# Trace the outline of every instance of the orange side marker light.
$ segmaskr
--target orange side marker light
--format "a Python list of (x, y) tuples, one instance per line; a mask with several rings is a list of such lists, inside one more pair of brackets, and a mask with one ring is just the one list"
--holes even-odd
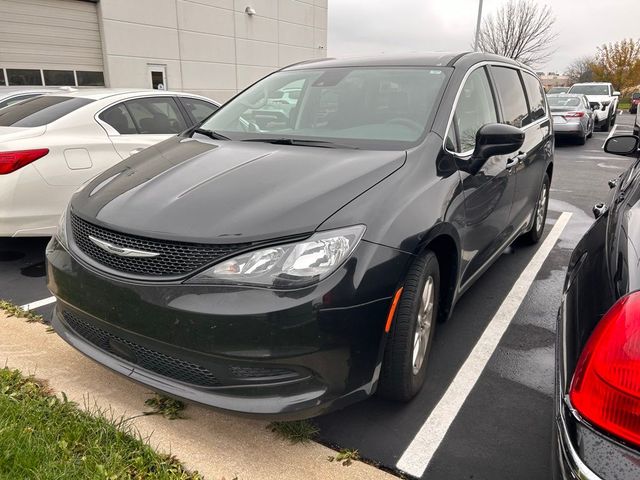
[(404, 287), (400, 287), (397, 291), (395, 295), (390, 309), (385, 327), (385, 332), (388, 333), (390, 329), (394, 316), (397, 305), (402, 293)]

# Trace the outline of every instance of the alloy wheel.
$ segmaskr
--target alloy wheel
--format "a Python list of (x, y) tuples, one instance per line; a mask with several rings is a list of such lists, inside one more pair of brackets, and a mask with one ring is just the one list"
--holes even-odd
[(433, 277), (429, 276), (426, 281), (421, 297), (420, 307), (416, 319), (416, 326), (414, 335), (413, 350), (412, 354), (413, 366), (412, 372), (416, 376), (420, 370), (425, 359), (426, 354), (430, 338), (433, 320), (433, 316), (435, 293), (434, 282)]
[(536, 226), (537, 230), (541, 230), (543, 226), (545, 217), (545, 213), (547, 200), (547, 187), (544, 183), (542, 189), (540, 196), (537, 206), (536, 215)]

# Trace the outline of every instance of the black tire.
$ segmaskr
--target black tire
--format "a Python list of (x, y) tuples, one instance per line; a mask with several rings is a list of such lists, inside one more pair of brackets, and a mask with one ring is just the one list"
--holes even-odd
[[(388, 336), (378, 385), (377, 394), (385, 398), (398, 401), (407, 401), (413, 398), (420, 390), (424, 383), (427, 369), (429, 353), (437, 321), (440, 287), (440, 274), (437, 258), (433, 252), (427, 251), (415, 260), (409, 270), (404, 282), (403, 289)], [(433, 287), (430, 328), (426, 340), (426, 350), (418, 369), (414, 372), (413, 350), (418, 321), (418, 314), (421, 309), (423, 292), (429, 278), (431, 278)]]
[(607, 119), (603, 124), (601, 127), (601, 131), (606, 132), (608, 132), (610, 128), (610, 120), (608, 117)]
[(586, 133), (584, 136), (581, 136), (577, 138), (577, 144), (580, 145), (585, 145), (587, 137)]
[(588, 133), (587, 138), (592, 138), (594, 130), (595, 130), (595, 119), (592, 123), (592, 126)]
[[(522, 239), (527, 243), (532, 244), (538, 243), (542, 236), (546, 219), (548, 207), (550, 183), (550, 180), (547, 174), (545, 173), (542, 185), (534, 211), (534, 220), (530, 231), (522, 235)], [(538, 213), (543, 192), (545, 192), (543, 210), (541, 217)]]

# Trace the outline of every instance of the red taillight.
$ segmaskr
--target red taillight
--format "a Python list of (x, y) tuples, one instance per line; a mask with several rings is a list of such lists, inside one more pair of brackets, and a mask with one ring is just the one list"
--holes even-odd
[(570, 112), (563, 114), (564, 117), (573, 118), (580, 118), (584, 116), (585, 114), (585, 113), (581, 111), (576, 111), (578, 112)]
[(607, 432), (624, 440), (640, 446), (640, 292), (635, 292), (619, 300), (604, 316), (594, 330), (579, 359), (570, 388), (570, 400), (575, 409), (589, 422)]
[(49, 153), (49, 149), (36, 149), (32, 150), (28, 150), (4, 152), (0, 152), (0, 175), (11, 173), (40, 158), (41, 158)]

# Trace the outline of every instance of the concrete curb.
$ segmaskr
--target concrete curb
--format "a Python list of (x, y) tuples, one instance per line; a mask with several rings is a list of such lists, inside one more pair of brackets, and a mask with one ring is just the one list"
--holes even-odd
[[(396, 477), (359, 461), (348, 467), (327, 460), (328, 456), (335, 455), (334, 451), (317, 443), (292, 445), (277, 438), (265, 428), (267, 422), (231, 416), (202, 407), (190, 404), (184, 412), (186, 420), (169, 420), (157, 415), (136, 417), (131, 421), (144, 438), (148, 437), (151, 445), (159, 451), (173, 454), (190, 469), (198, 471), (209, 480), (263, 480), (324, 480), (328, 479), (363, 480), (392, 479)], [(95, 406), (109, 410), (115, 418), (135, 417), (148, 409), (144, 404), (151, 392), (91, 361), (75, 350), (53, 333), (47, 333), (45, 325), (26, 322), (0, 313), (0, 363), (46, 380), (56, 392), (65, 392), (69, 399), (81, 405)]]

